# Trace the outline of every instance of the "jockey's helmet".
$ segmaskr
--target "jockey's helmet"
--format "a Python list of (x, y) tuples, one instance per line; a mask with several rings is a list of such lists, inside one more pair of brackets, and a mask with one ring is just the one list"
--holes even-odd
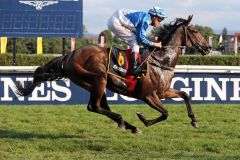
[(162, 20), (167, 17), (165, 15), (165, 10), (159, 7), (153, 7), (153, 9), (150, 9), (148, 12), (150, 15), (155, 16), (161, 19)]

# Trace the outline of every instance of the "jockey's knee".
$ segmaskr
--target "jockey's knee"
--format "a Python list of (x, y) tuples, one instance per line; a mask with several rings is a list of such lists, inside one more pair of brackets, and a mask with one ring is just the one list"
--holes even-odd
[(139, 50), (140, 48), (138, 44), (134, 43), (131, 47), (132, 48), (132, 52), (139, 53)]

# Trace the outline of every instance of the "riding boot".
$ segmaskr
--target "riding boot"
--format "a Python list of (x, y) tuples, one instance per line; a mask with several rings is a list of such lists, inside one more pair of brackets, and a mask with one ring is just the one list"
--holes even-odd
[(141, 71), (136, 69), (138, 69), (139, 62), (138, 61), (138, 54), (140, 53), (136, 52), (132, 52), (131, 59), (131, 64), (132, 62), (131, 67), (131, 71), (132, 75), (136, 75), (140, 73)]

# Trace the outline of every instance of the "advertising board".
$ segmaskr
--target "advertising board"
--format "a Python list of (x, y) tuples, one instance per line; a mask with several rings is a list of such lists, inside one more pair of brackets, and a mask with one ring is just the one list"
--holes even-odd
[[(16, 97), (14, 93), (14, 86), (21, 82), (26, 85), (28, 81), (31, 81), (31, 74), (27, 73), (2, 73), (0, 76), (0, 103), (3, 104), (87, 104), (89, 97), (89, 93), (83, 89), (77, 86), (71, 82), (67, 79), (62, 80), (58, 81), (48, 82), (44, 83), (37, 87), (29, 97)], [(229, 104), (240, 103), (240, 73), (176, 73), (172, 81), (171, 86), (172, 87), (179, 90), (184, 91), (191, 97), (192, 103), (216, 103), (221, 104), (225, 103)], [(119, 104), (137, 104), (142, 103), (141, 101), (111, 92), (108, 90), (106, 91), (109, 104), (110, 103)], [(170, 100), (164, 100), (164, 103), (184, 103), (182, 99), (172, 99)]]

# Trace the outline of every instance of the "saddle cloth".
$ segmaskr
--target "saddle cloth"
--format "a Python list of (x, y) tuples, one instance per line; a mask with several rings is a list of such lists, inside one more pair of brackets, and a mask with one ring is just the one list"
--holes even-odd
[[(131, 75), (131, 49), (123, 50), (120, 49), (115, 47), (111, 47), (109, 53), (109, 54), (108, 73), (118, 78), (128, 86), (128, 89), (126, 89), (130, 92), (133, 92), (135, 88), (138, 81), (138, 78), (135, 76)], [(141, 50), (140, 48), (140, 53), (138, 56), (138, 60), (140, 65), (145, 59), (146, 59), (149, 53), (149, 50), (147, 49), (142, 48)], [(143, 66), (139, 69), (143, 69), (147, 67), (146, 66), (142, 65)]]
[[(108, 73), (113, 75), (122, 79), (124, 79), (130, 76), (131, 76), (131, 65), (132, 67), (131, 60), (131, 49), (122, 50), (118, 48), (114, 47), (111, 47), (109, 53), (109, 60), (108, 69)], [(143, 60), (144, 61), (147, 57), (149, 53), (149, 50), (145, 48), (141, 48), (140, 51), (138, 58), (139, 66)], [(141, 69), (144, 69), (144, 65), (143, 68)]]

